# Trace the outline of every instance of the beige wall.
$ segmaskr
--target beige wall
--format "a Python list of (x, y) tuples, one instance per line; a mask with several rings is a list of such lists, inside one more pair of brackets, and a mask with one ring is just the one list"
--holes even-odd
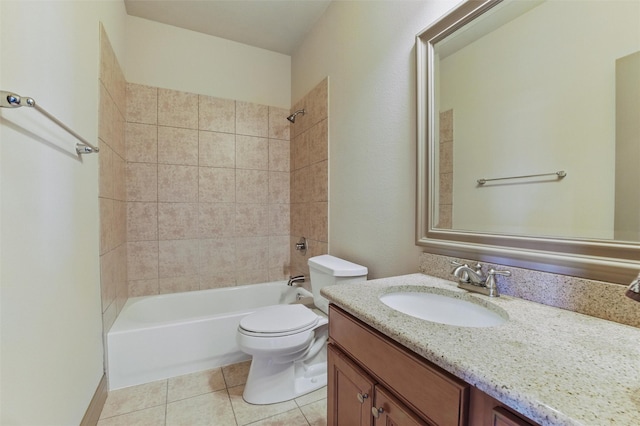
[(127, 157), (127, 223), (129, 297), (274, 281), (284, 279), (289, 274), (289, 134), (288, 109), (136, 84), (127, 84), (126, 137)]
[[(0, 423), (8, 425), (79, 424), (103, 374), (103, 360), (99, 257), (98, 155), (85, 155), (80, 162), (74, 152), (75, 139), (54, 126), (35, 111), (22, 108), (1, 111), (0, 131), (1, 187), (1, 332)], [(103, 22), (111, 34), (115, 50), (121, 55), (124, 49), (124, 5), (119, 1), (1, 1), (0, 5), (1, 49), (0, 88), (30, 96), (90, 142), (98, 143), (99, 71), (99, 21)]]
[(415, 154), (416, 150), (415, 83), (415, 35), (454, 5), (455, 1), (422, 2), (406, 1), (380, 2), (333, 2), (292, 58), (292, 101), (297, 101), (327, 75), (330, 79), (329, 100), (330, 123), (329, 128), (329, 253), (368, 266), (371, 279), (417, 271), (419, 248), (415, 246)]
[(199, 33), (135, 17), (127, 16), (127, 56), (125, 72), (128, 82), (229, 99), (274, 106), (288, 109), (291, 104), (291, 60), (289, 56)]

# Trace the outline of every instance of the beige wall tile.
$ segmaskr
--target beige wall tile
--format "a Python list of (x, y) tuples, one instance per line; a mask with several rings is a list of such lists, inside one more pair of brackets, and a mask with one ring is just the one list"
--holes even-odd
[(165, 294), (181, 292), (194, 291), (200, 289), (199, 282), (199, 275), (192, 275), (190, 276), (171, 277), (165, 278), (160, 278), (158, 281), (159, 294)]
[(190, 93), (160, 88), (158, 91), (158, 125), (162, 126), (177, 127), (193, 129), (198, 129), (198, 95)]
[(309, 165), (309, 133), (305, 132), (297, 136), (292, 140), (291, 151), (291, 170), (298, 170)]
[(157, 201), (158, 180), (157, 175), (157, 164), (135, 163), (127, 163), (126, 183), (127, 201)]
[(198, 239), (198, 203), (158, 203), (158, 240)]
[(236, 134), (263, 137), (269, 137), (269, 108), (268, 106), (245, 102), (237, 101), (236, 104)]
[(136, 162), (153, 163), (157, 162), (157, 126), (137, 123), (126, 123), (126, 130), (125, 137), (126, 143), (127, 161), (132, 162)]
[(311, 165), (309, 174), (310, 180), (309, 192), (310, 198), (307, 200), (316, 202), (323, 201), (328, 201), (328, 161), (327, 160)]
[(228, 272), (233, 272), (235, 270), (236, 242), (235, 238), (219, 238), (215, 239), (200, 239), (199, 261), (199, 268), (201, 276), (219, 276), (223, 273)]
[(199, 98), (199, 129), (217, 132), (235, 133), (236, 113), (236, 102), (233, 100), (224, 99), (200, 95)]
[(307, 208), (308, 207), (306, 203), (292, 203), (290, 207), (291, 234), (298, 237), (307, 235), (307, 231), (308, 227), (307, 223), (308, 219)]
[(118, 259), (116, 250), (112, 250), (100, 257), (100, 269), (101, 291), (101, 297), (103, 312), (108, 308), (111, 303), (115, 300), (118, 276)]
[(232, 134), (216, 132), (199, 131), (199, 165), (209, 167), (236, 168), (236, 136)]
[(214, 273), (212, 270), (210, 275), (204, 275), (203, 276), (201, 272), (200, 281), (200, 290), (213, 289), (234, 286), (236, 285), (235, 268), (233, 270), (229, 271), (225, 271)]
[(236, 167), (242, 169), (268, 170), (269, 166), (269, 140), (265, 138), (254, 137), (250, 136), (238, 135), (236, 138)]
[(309, 238), (319, 241), (328, 242), (328, 202), (314, 202), (308, 204), (309, 208), (308, 215), (309, 213)]
[(305, 202), (309, 197), (309, 191), (307, 187), (308, 182), (309, 178), (309, 171), (305, 169), (302, 169), (291, 172), (290, 193), (290, 202), (295, 203)]
[(198, 166), (192, 166), (170, 165), (158, 164), (158, 201), (163, 202), (198, 202)]
[(439, 125), (440, 141), (441, 143), (453, 141), (453, 110), (451, 109), (440, 113), (439, 118)]
[(269, 170), (271, 171), (290, 172), (290, 141), (271, 139), (269, 141)]
[(129, 280), (154, 279), (158, 278), (158, 241), (144, 241), (142, 242), (127, 242), (127, 274)]
[(269, 172), (265, 170), (248, 170), (236, 169), (236, 203), (268, 203), (269, 187)]
[(269, 138), (274, 139), (289, 140), (290, 132), (290, 122), (285, 118), (291, 114), (288, 109), (272, 107), (269, 107)]
[(284, 269), (288, 268), (290, 253), (289, 245), (290, 237), (289, 235), (284, 235), (282, 236), (269, 236), (269, 246), (268, 267), (271, 268), (279, 269), (281, 276)]
[(127, 203), (124, 201), (116, 200), (114, 203), (114, 217), (115, 221), (114, 228), (114, 246), (118, 246), (122, 244), (126, 243), (127, 239)]
[(240, 237), (261, 236), (267, 236), (269, 232), (269, 204), (236, 204), (236, 236)]
[(106, 198), (99, 198), (100, 222), (100, 254), (104, 254), (111, 250), (115, 247), (114, 236), (115, 238), (115, 221), (114, 200)]
[(439, 173), (453, 173), (453, 142), (445, 142), (439, 144)]
[(151, 124), (157, 124), (158, 98), (158, 89), (154, 87), (128, 83), (126, 87), (127, 109), (127, 114), (126, 118), (127, 122)]
[(268, 267), (269, 253), (269, 241), (268, 237), (256, 237), (253, 236), (249, 237), (236, 239), (236, 271), (257, 270), (262, 270), (266, 271)]
[(290, 204), (269, 204), (269, 235), (290, 235)]
[(452, 204), (453, 180), (453, 173), (440, 173), (439, 178), (440, 176), (439, 187), (439, 202), (444, 205), (448, 204)]
[(166, 241), (159, 241), (159, 278), (163, 278), (185, 276), (197, 275), (199, 267), (198, 263), (199, 251), (199, 244), (198, 240), (168, 240)]
[(249, 269), (247, 270), (240, 270), (236, 272), (236, 282), (240, 284), (237, 285), (259, 284), (268, 282), (269, 277), (269, 273), (268, 269)]
[(144, 296), (155, 295), (159, 294), (159, 281), (156, 277), (156, 279), (136, 280), (129, 280), (128, 285), (129, 297), (137, 297)]
[(113, 158), (115, 155), (109, 146), (101, 139), (99, 139), (99, 147), (100, 149), (98, 163), (99, 161), (99, 196), (112, 199), (115, 198), (115, 179), (114, 172), (115, 174), (114, 160)]
[(328, 159), (328, 119), (324, 119), (312, 127), (308, 132), (309, 136), (308, 137), (309, 163), (312, 164)]
[(236, 210), (235, 203), (200, 203), (198, 207), (199, 211), (198, 218), (198, 232), (199, 238), (235, 237), (235, 222)]
[(158, 163), (181, 165), (198, 165), (198, 131), (193, 129), (185, 129), (181, 128), (158, 126)]
[(269, 172), (269, 193), (268, 202), (275, 204), (288, 204), (290, 201), (290, 174), (286, 172)]
[(114, 168), (112, 173), (114, 177), (113, 190), (114, 191), (113, 195), (115, 199), (123, 201), (127, 201), (127, 162), (122, 158), (118, 155), (116, 153), (113, 157), (112, 167)]
[(127, 240), (133, 242), (133, 241), (158, 240), (158, 204), (155, 202), (127, 202)]
[(236, 202), (236, 173), (235, 169), (219, 168), (199, 167), (199, 202), (213, 203), (216, 202)]

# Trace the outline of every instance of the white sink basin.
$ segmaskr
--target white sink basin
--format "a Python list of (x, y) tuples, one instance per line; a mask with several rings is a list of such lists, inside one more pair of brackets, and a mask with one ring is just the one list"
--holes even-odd
[[(501, 324), (508, 320), (507, 314), (498, 307), (493, 310), (472, 302), (455, 297), (451, 297), (435, 293), (403, 291), (385, 294), (378, 298), (381, 302), (393, 309), (408, 315), (429, 321), (449, 325), (467, 327), (489, 327)], [(503, 311), (502, 315), (498, 312)]]

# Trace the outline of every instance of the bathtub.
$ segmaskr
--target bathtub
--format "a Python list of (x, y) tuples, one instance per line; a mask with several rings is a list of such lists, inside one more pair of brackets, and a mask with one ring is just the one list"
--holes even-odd
[(271, 305), (292, 303), (304, 297), (312, 297), (311, 293), (302, 288), (287, 286), (285, 281), (171, 294), (129, 298), (107, 335), (108, 370), (109, 390), (117, 389), (231, 364), (251, 359), (248, 355), (241, 352), (236, 343), (236, 331), (241, 318), (259, 308)]

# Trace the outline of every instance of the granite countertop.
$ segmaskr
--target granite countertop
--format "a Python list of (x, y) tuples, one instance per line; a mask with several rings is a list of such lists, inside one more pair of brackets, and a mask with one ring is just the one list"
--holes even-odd
[[(402, 276), (328, 287), (321, 291), (330, 301), (409, 349), (542, 425), (638, 425), (640, 420), (640, 329), (508, 296), (492, 298), (458, 289), (456, 283), (422, 274)], [(466, 293), (481, 304), (493, 304), (508, 314), (509, 320), (501, 325), (485, 328), (459, 327), (426, 321), (393, 310), (379, 301), (379, 295), (400, 290), (411, 291), (450, 292)]]

